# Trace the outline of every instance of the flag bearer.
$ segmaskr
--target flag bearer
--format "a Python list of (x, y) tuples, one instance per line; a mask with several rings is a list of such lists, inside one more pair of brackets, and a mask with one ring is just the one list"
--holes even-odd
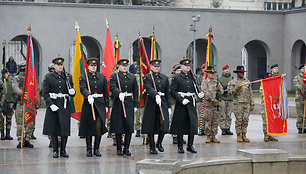
[[(111, 75), (109, 83), (110, 93), (111, 91), (111, 97), (114, 98), (111, 114), (110, 127), (110, 132), (115, 133), (117, 150), (117, 155), (123, 156), (124, 154), (130, 156), (131, 154), (129, 150), (130, 143), (131, 139), (131, 136), (134, 131), (134, 114), (137, 110), (138, 100), (138, 88), (136, 78), (135, 76), (127, 72), (128, 70), (128, 59), (121, 59), (117, 62), (119, 71)], [(125, 134), (124, 139), (124, 148), (122, 152), (121, 138), (122, 134)], [(125, 111), (123, 109), (122, 102), (124, 106)], [(126, 118), (123, 113), (126, 112)]]
[[(152, 72), (149, 73), (145, 75), (144, 80), (144, 84), (147, 94), (146, 102), (144, 112), (142, 126), (142, 130), (141, 128), (143, 134), (148, 134), (149, 138), (150, 150), (150, 154), (157, 154), (156, 147), (160, 152), (164, 152), (164, 147), (163, 149), (162, 143), (165, 133), (167, 133), (169, 129), (169, 115), (171, 115), (171, 107), (169, 86), (169, 82), (168, 77), (160, 73), (160, 66), (161, 60), (156, 59), (150, 61), (150, 67)], [(154, 135), (154, 134), (158, 134), (157, 142), (155, 147)], [(160, 105), (162, 109), (163, 118), (161, 114)], [(154, 78), (154, 84), (152, 83)]]
[(243, 84), (250, 83), (250, 81), (244, 77), (244, 72), (246, 72), (243, 66), (237, 66), (235, 71), (232, 71), (237, 74), (237, 77), (230, 81), (228, 85), (228, 90), (230, 94), (234, 96), (233, 102), (234, 106), (234, 112), (236, 119), (235, 125), (237, 136), (237, 142), (241, 143), (244, 142), (250, 142), (250, 141), (246, 136), (249, 119), (250, 112), (254, 109), (254, 102), (251, 84), (240, 86)]
[(72, 76), (64, 71), (64, 67), (63, 63), (65, 58), (59, 57), (52, 60), (52, 64), (53, 62), (55, 71), (50, 73), (46, 75), (43, 84), (43, 96), (46, 102), (46, 108), (47, 106), (45, 117), (43, 129), (43, 134), (48, 135), (52, 137), (53, 147), (53, 158), (59, 158), (58, 143), (58, 136), (61, 136), (60, 152), (60, 156), (63, 157), (68, 158), (69, 156), (66, 151), (66, 147), (68, 136), (70, 136), (70, 124), (71, 120), (70, 117), (69, 96), (74, 97), (75, 91), (73, 88)]

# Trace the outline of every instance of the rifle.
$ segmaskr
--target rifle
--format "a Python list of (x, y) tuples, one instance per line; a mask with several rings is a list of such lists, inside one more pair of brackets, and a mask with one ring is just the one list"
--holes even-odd
[[(117, 81), (120, 92), (122, 92), (121, 87), (120, 80), (119, 79), (118, 70), (115, 70), (116, 76), (117, 77)], [(123, 101), (120, 103), (122, 103), (123, 113), (124, 113), (124, 117), (127, 118), (125, 106)]]
[(197, 80), (194, 75), (191, 69), (190, 72), (193, 82), (196, 92), (197, 95), (202, 92), (197, 82)]
[[(152, 80), (155, 91), (157, 92), (157, 90), (155, 82), (153, 76), (152, 71), (150, 71), (150, 73)], [(161, 105), (159, 105), (160, 113), (161, 111), (162, 120), (165, 120), (164, 117)]]
[[(217, 82), (216, 86), (217, 90), (216, 94), (215, 99), (221, 102), (221, 98), (220, 100), (221, 95), (222, 95), (220, 90), (218, 90), (218, 87), (217, 89), (219, 82), (221, 84), (218, 80), (218, 74), (217, 76), (216, 80), (217, 78)], [(219, 107), (221, 106), (217, 105), (217, 111), (219, 111)]]

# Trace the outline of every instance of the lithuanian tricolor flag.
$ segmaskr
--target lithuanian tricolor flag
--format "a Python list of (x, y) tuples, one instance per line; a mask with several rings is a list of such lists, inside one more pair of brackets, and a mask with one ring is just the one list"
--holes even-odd
[(80, 120), (81, 111), (83, 102), (83, 97), (81, 93), (80, 94), (79, 83), (79, 79), (81, 75), (85, 73), (85, 69), (84, 68), (86, 64), (86, 61), (84, 56), (82, 56), (81, 46), (82, 43), (80, 34), (79, 27), (75, 27), (77, 28), (77, 35), (75, 49), (74, 63), (72, 76), (74, 87), (75, 90), (76, 88), (76, 95), (72, 98), (70, 98), (71, 116), (73, 118)]

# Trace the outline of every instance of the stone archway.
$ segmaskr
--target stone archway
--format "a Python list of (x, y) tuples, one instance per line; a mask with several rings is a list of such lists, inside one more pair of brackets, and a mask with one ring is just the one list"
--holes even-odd
[(306, 47), (305, 42), (301, 40), (297, 40), (293, 45), (291, 53), (291, 55), (292, 65), (291, 63), (292, 74), (298, 74), (298, 68), (300, 64), (305, 64), (306, 52)]
[[(84, 52), (86, 56), (86, 58), (90, 58), (93, 57), (98, 58), (99, 62), (98, 68), (97, 71), (99, 72), (101, 68), (101, 62), (100, 64), (103, 54), (103, 52), (102, 47), (98, 40), (90, 36), (82, 36), (81, 39), (83, 46)], [(72, 73), (73, 69), (74, 58), (75, 48), (75, 40), (70, 49), (70, 73)]]
[[(13, 56), (18, 66), (19, 62), (26, 60), (27, 48), (27, 39), (28, 35), (18, 35), (11, 39), (7, 44), (6, 49), (7, 47), (6, 54), (6, 61), (8, 61), (9, 57), (12, 56)], [(34, 57), (35, 70), (36, 72), (37, 81), (39, 84), (41, 68), (40, 66), (41, 58), (40, 59), (41, 53), (41, 48), (39, 43), (35, 38), (32, 34), (32, 37)]]
[[(242, 65), (244, 65), (247, 71), (246, 77), (251, 81), (252, 81), (264, 78), (267, 71), (269, 56), (270, 52), (268, 46), (264, 42), (257, 40), (253, 40), (246, 43), (243, 49), (242, 47)], [(256, 83), (253, 85), (253, 89), (259, 89), (260, 85), (260, 83)]]
[[(196, 74), (200, 69), (201, 65), (205, 63), (206, 61), (207, 43), (208, 43), (207, 39), (206, 39), (201, 38), (196, 40), (196, 51), (197, 69)], [(189, 45), (186, 51), (186, 57), (193, 59), (193, 54), (194, 42), (192, 41)], [(212, 45), (213, 51), (213, 55), (215, 69), (217, 65), (216, 66), (217, 61), (215, 60), (216, 56), (216, 48), (213, 43)]]

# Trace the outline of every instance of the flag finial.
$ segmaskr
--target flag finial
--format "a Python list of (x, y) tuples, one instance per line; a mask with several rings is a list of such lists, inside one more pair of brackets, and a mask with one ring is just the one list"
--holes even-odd
[(210, 25), (209, 30), (210, 34), (212, 31), (212, 26)]
[(106, 21), (106, 27), (109, 28), (109, 24), (107, 19), (105, 19)]
[(118, 33), (116, 33), (116, 40), (118, 40)]
[(155, 25), (154, 25), (152, 31), (154, 36), (155, 30)]
[(31, 31), (31, 25), (29, 24), (27, 29), (29, 34)]
[(2, 43), (3, 47), (7, 46), (6, 45), (6, 40), (4, 39)]
[(80, 31), (80, 27), (77, 22), (76, 20), (75, 25), (75, 30)]

